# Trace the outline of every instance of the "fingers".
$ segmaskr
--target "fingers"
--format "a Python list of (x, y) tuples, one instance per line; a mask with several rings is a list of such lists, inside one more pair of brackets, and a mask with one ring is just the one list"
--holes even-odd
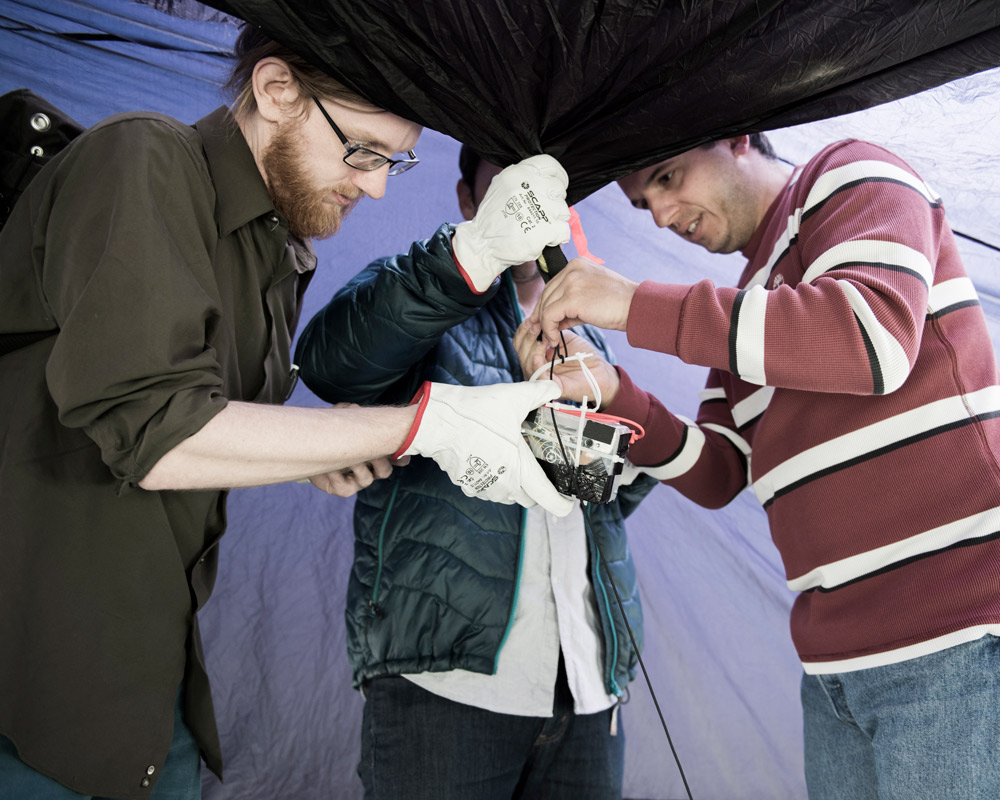
[(525, 159), (520, 162), (520, 165), (529, 167), (535, 170), (540, 174), (546, 177), (551, 178), (560, 182), (564, 191), (568, 186), (568, 176), (565, 170), (559, 162), (553, 156), (546, 154), (539, 154)]
[[(568, 210), (554, 214), (555, 219), (553, 221), (561, 224), (553, 226), (552, 239), (548, 242), (548, 246), (557, 246), (568, 243), (571, 238), (571, 228), (569, 224), (570, 215)], [(557, 197), (552, 199), (559, 199)]]
[(550, 346), (557, 346), (560, 342), (559, 331), (579, 324), (575, 316), (570, 316), (568, 310), (570, 302), (559, 293), (555, 292), (547, 298), (540, 299), (534, 313), (538, 315), (535, 327), (540, 334), (543, 342)]
[(518, 327), (513, 342), (521, 366), (523, 379), (528, 380), (544, 364), (549, 360), (549, 349), (544, 342), (538, 341), (536, 334), (532, 333), (530, 324), (527, 320)]
[(389, 477), (392, 472), (394, 464), (388, 457), (384, 457), (368, 462), (367, 466), (375, 479), (383, 479)]
[[(547, 511), (559, 517), (565, 517), (570, 513), (573, 507), (573, 500), (560, 494), (549, 480), (535, 458), (527, 444), (522, 441), (519, 446), (522, 450), (520, 479), (522, 491), (535, 503), (542, 506)], [(517, 499), (522, 505), (529, 506), (523, 499)]]
[(312, 484), (321, 490), (329, 494), (340, 497), (349, 497), (373, 484), (375, 480), (387, 478), (391, 475), (394, 464), (401, 465), (408, 462), (408, 457), (395, 462), (386, 457), (384, 457), (333, 472), (315, 476), (309, 479)]
[(560, 387), (555, 381), (549, 380), (539, 380), (528, 385), (533, 387), (533, 391), (527, 392), (528, 398), (531, 404), (527, 408), (525, 414), (529, 411), (538, 407), (551, 400), (557, 399), (560, 395)]
[(563, 358), (556, 358), (557, 353), (561, 356), (584, 352), (590, 353), (595, 349), (591, 343), (571, 331), (562, 331), (557, 348), (553, 347), (542, 341), (533, 333), (531, 323), (527, 319), (518, 328), (514, 337), (513, 343), (521, 365), (523, 378), (528, 381), (542, 366), (550, 365), (555, 357), (552, 377), (560, 383), (562, 389), (566, 390), (566, 382), (559, 379), (569, 373), (580, 372), (579, 361), (567, 361)]
[(562, 325), (567, 318), (565, 313), (566, 299), (563, 285), (566, 281), (567, 273), (573, 262), (569, 263), (564, 269), (552, 278), (545, 287), (531, 314), (527, 319), (530, 335), (537, 337), (541, 335), (542, 340), (548, 345), (554, 346), (560, 343), (558, 333), (561, 328), (572, 327), (572, 323)]
[(452, 248), (458, 268), (473, 292), (482, 294), (501, 272), (510, 265), (536, 259), (546, 246), (565, 243), (571, 239), (570, 213), (565, 201), (566, 173), (552, 156), (537, 156), (503, 169), (491, 182), (472, 220), (458, 225), (452, 238)]
[(344, 498), (351, 497), (363, 488), (356, 480), (352, 471), (348, 470), (314, 476), (309, 479), (314, 486), (324, 492), (331, 495)]
[(556, 344), (560, 330), (585, 322), (607, 329), (625, 330), (632, 299), (638, 284), (613, 271), (582, 258), (575, 258), (547, 284), (530, 317), (534, 332), (540, 332), (545, 342)]
[(530, 329), (530, 318), (527, 318), (519, 325), (514, 334), (513, 344), (520, 360), (522, 352), (530, 348), (534, 338)]

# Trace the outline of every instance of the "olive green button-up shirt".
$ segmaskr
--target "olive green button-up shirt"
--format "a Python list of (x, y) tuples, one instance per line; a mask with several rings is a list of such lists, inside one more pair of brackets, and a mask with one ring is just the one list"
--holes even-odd
[(35, 177), (0, 235), (0, 334), (51, 331), (51, 335), (0, 357), (0, 731), (14, 742), (23, 761), (80, 793), (126, 798), (147, 798), (161, 771), (172, 736), (173, 704), (183, 678), (186, 716), (211, 770), (221, 773), (221, 754), (195, 616), (211, 592), (216, 572), (216, 545), (225, 527), (225, 493), (214, 491), (147, 492), (136, 485), (163, 454), (202, 427), (231, 400), (281, 403), (289, 389), (290, 347), (302, 292), (316, 260), (311, 248), (291, 247), (286, 223), (275, 211), (250, 149), (224, 106), (190, 127), (156, 113), (115, 115), (86, 132)]

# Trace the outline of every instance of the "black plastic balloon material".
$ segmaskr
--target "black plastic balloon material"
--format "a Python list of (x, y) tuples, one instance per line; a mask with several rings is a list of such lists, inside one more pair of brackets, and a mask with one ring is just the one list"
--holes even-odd
[(252, 23), (379, 106), (460, 140), (500, 167), (541, 152), (557, 157), (570, 175), (568, 201), (574, 203), (614, 179), (708, 141), (830, 117), (870, 107), (1000, 64), (1000, 3), (928, 0), (599, 0), (451, 0), (213, 0), (208, 4)]

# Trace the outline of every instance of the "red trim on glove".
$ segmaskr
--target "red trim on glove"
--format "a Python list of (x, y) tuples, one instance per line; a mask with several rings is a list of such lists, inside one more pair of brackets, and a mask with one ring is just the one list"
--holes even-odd
[[(477, 296), (485, 294), (486, 290), (480, 291), (476, 288), (472, 280), (460, 263), (455, 255), (453, 242), (451, 249), (452, 253), (453, 261), (465, 281), (469, 289)], [(454, 239), (454, 235), (453, 233), (452, 239)]]
[(411, 405), (419, 401), (420, 404), (417, 411), (415, 419), (408, 434), (406, 439), (402, 445), (390, 458), (394, 460), (399, 459), (409, 447), (415, 437), (423, 416), (425, 410), (430, 398), (431, 381), (425, 381), (419, 388), (408, 405)]

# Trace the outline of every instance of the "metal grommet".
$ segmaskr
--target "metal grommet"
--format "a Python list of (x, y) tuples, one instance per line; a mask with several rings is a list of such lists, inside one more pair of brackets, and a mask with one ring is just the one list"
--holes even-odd
[(33, 129), (40, 132), (48, 130), (51, 125), (51, 120), (45, 113), (37, 112), (30, 119), (30, 123)]
[(44, 149), (40, 146), (36, 145), (30, 148), (30, 152), (33, 156), (38, 157), (42, 157), (44, 154)]

